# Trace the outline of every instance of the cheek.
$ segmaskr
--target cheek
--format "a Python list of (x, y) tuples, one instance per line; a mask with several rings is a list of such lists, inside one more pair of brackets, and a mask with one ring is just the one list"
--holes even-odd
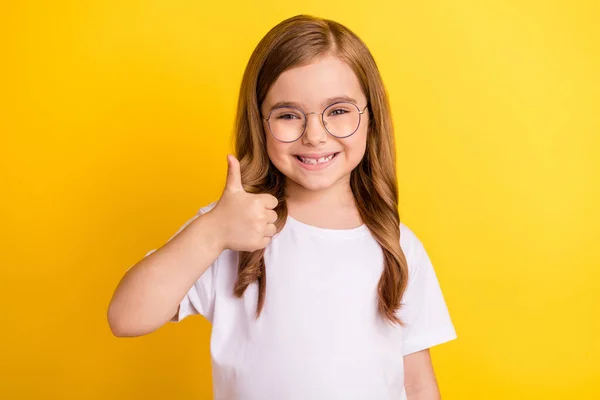
[(366, 129), (364, 130), (361, 129), (353, 135), (351, 137), (347, 138), (342, 141), (344, 148), (348, 155), (349, 159), (352, 163), (358, 164), (362, 159), (364, 155), (366, 150), (367, 134)]
[(272, 136), (269, 132), (268, 129), (269, 129), (265, 122), (263, 120), (263, 130), (265, 137), (266, 147), (267, 153), (272, 162), (277, 156), (278, 151), (277, 148), (277, 142)]
[(283, 163), (285, 163), (289, 155), (289, 144), (282, 143), (274, 138), (267, 132), (266, 141), (266, 145), (267, 153), (272, 163), (279, 169), (281, 169)]

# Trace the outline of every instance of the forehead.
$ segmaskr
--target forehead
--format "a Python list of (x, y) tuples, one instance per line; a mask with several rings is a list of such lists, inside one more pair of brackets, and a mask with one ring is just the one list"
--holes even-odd
[(327, 99), (342, 96), (352, 97), (362, 104), (365, 98), (359, 80), (348, 64), (333, 55), (317, 59), (309, 64), (289, 69), (281, 74), (271, 87), (263, 103), (263, 108), (269, 108), (275, 103), (285, 101), (293, 101), (304, 107), (310, 108), (326, 106)]

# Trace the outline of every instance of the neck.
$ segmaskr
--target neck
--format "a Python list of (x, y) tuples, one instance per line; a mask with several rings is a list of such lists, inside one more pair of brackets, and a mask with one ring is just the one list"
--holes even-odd
[(329, 210), (334, 211), (341, 208), (355, 208), (355, 199), (350, 186), (350, 181), (349, 176), (327, 188), (319, 190), (311, 190), (307, 189), (293, 181), (288, 179), (286, 180), (285, 195), (289, 209), (310, 208), (317, 207), (322, 210)]
[(363, 222), (360, 216), (356, 203), (355, 198), (350, 188), (349, 179), (345, 179), (323, 190), (309, 190), (289, 180), (286, 186), (286, 201), (289, 215), (307, 224), (319, 227), (333, 229), (350, 229), (360, 226)]

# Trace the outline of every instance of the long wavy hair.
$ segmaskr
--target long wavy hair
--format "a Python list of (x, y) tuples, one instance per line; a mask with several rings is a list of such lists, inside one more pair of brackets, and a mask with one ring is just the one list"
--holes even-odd
[[(403, 325), (396, 312), (400, 308), (408, 277), (407, 263), (400, 245), (400, 228), (395, 159), (395, 144), (388, 97), (375, 61), (367, 47), (356, 34), (337, 22), (308, 15), (297, 15), (281, 22), (270, 30), (259, 43), (251, 55), (243, 76), (238, 101), (234, 135), (236, 156), (240, 162), (243, 187), (248, 193), (268, 193), (281, 200), (275, 210), (279, 216), (275, 224), (278, 232), (284, 227), (288, 212), (284, 194), (285, 177), (271, 162), (266, 151), (265, 133), (261, 119), (260, 108), (271, 86), (282, 73), (291, 68), (307, 64), (323, 55), (334, 55), (349, 65), (357, 76), (369, 105), (370, 114), (367, 138), (366, 152), (360, 163), (351, 173), (350, 183), (360, 216), (383, 250), (384, 266), (378, 285), (378, 313), (389, 322)], [(234, 295), (242, 297), (248, 285), (258, 281), (258, 297), (256, 317), (259, 317), (264, 304), (267, 285), (264, 255), (264, 249), (251, 252), (240, 252), (237, 280), (234, 287)]]

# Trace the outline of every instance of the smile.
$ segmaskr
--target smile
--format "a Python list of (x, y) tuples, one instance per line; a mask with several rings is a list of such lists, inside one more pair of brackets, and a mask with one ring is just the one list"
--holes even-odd
[(304, 168), (312, 170), (317, 169), (323, 168), (331, 164), (336, 157), (340, 152), (335, 152), (337, 153), (332, 153), (326, 156), (318, 158), (305, 157), (297, 155), (295, 157)]

